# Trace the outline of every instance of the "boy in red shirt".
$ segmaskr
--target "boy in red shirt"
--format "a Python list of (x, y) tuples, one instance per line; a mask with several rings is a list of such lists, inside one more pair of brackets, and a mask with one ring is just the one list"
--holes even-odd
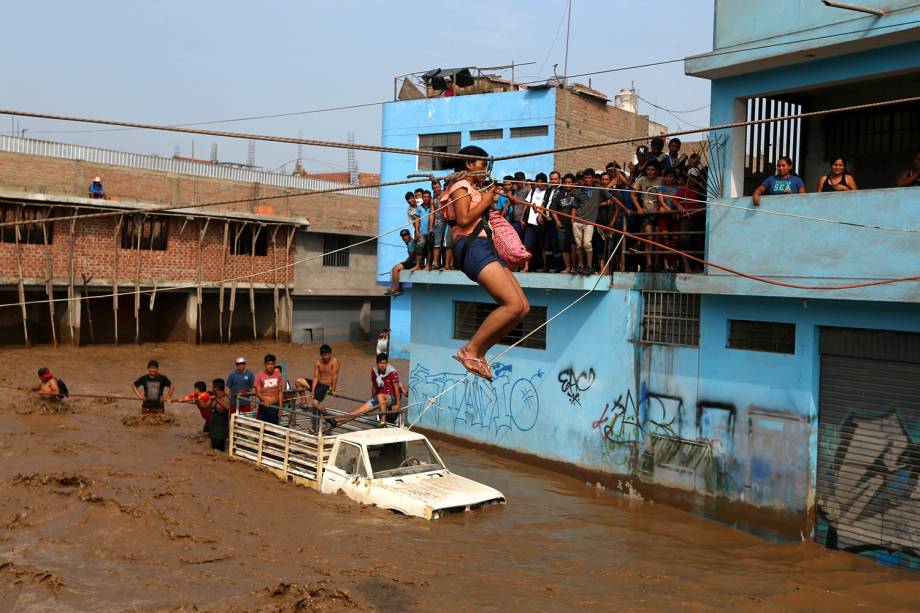
[(208, 425), (211, 414), (212, 395), (207, 391), (207, 387), (205, 381), (198, 381), (194, 383), (194, 392), (182, 397), (180, 400), (184, 402), (194, 402), (198, 408), (201, 415), (204, 421), (203, 432), (208, 432), (209, 428)]
[(279, 421), (279, 410), (284, 389), (284, 380), (281, 374), (275, 370), (276, 357), (272, 354), (266, 354), (264, 358), (265, 369), (255, 377), (254, 390), (259, 403), (257, 419), (278, 425)]
[[(392, 366), (388, 364), (388, 354), (379, 352), (376, 357), (376, 367), (371, 369), (371, 399), (364, 403), (354, 410), (348, 413), (348, 416), (357, 416), (375, 410), (379, 410), (381, 417), (381, 423), (395, 423), (398, 416), (398, 410), (401, 403), (401, 389), (398, 371)], [(333, 418), (327, 418), (326, 421), (332, 429), (337, 426), (337, 421)]]

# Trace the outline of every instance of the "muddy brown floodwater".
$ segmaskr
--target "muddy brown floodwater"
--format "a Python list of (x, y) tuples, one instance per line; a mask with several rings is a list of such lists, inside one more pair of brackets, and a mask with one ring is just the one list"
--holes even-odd
[[(920, 606), (920, 583), (916, 574), (888, 569), (854, 555), (830, 551), (812, 543), (773, 544), (723, 525), (658, 505), (633, 500), (551, 472), (435, 440), (449, 468), (503, 490), (509, 501), (505, 506), (430, 522), (407, 518), (282, 482), (272, 475), (209, 450), (196, 409), (168, 409), (174, 418), (151, 424), (136, 419), (138, 403), (82, 399), (53, 408), (24, 393), (0, 389), (0, 610), (212, 610), (216, 611), (283, 610), (519, 610), (532, 611), (705, 609), (709, 608), (843, 610), (858, 608), (917, 610)], [(76, 392), (125, 394), (150, 357), (156, 357), (182, 393), (188, 393), (194, 380), (227, 375), (237, 354), (246, 354), (254, 371), (268, 349), (285, 359), (294, 375), (309, 371), (317, 348), (264, 345), (202, 346), (171, 344), (156, 346), (5, 350), (0, 353), (0, 385), (33, 384), (37, 367), (47, 365)], [(342, 393), (361, 397), (367, 393), (372, 346), (337, 346), (343, 365)]]

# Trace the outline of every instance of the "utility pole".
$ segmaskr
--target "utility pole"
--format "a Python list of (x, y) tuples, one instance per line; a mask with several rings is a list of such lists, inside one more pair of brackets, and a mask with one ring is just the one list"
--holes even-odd
[(569, 48), (570, 34), (571, 18), (572, 0), (568, 0), (567, 17), (567, 26), (565, 50), (565, 55), (563, 73), (563, 85), (564, 87), (568, 85), (568, 66)]

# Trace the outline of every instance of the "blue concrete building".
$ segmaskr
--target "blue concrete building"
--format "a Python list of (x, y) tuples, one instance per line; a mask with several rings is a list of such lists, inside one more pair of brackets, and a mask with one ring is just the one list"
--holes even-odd
[[(439, 151), (454, 151), (471, 144), (479, 145), (494, 157), (550, 149), (559, 146), (648, 135), (649, 118), (611, 105), (602, 93), (580, 85), (565, 89), (540, 86), (525, 89), (391, 102), (383, 106), (383, 145), (406, 148), (432, 148)], [(389, 281), (390, 267), (406, 258), (406, 251), (394, 229), (407, 222), (405, 192), (417, 187), (430, 188), (427, 183), (421, 182), (417, 185), (401, 185), (381, 188), (379, 215), (380, 231), (394, 230), (378, 243), (378, 279), (383, 283)], [(595, 152), (572, 152), (561, 155), (548, 154), (496, 163), (492, 174), (499, 178), (521, 170), (531, 179), (539, 172), (547, 172), (553, 168), (583, 168), (591, 164), (603, 167), (609, 159), (625, 160), (632, 157), (633, 144), (603, 148), (605, 158), (597, 158)], [(417, 158), (405, 155), (383, 154), (381, 158), (381, 181), (386, 182), (405, 180), (409, 174), (424, 172), (442, 176), (448, 172), (438, 158)], [(394, 357), (405, 358), (409, 355), (412, 294), (408, 292), (391, 303), (391, 352)]]
[[(887, 11), (884, 17), (830, 7), (810, 0), (716, 0), (714, 52), (686, 59), (686, 73), (712, 80), (712, 125), (777, 117), (769, 129), (755, 126), (710, 131), (710, 201), (707, 213), (705, 274), (619, 273), (601, 280), (546, 274), (518, 274), (532, 307), (528, 320), (507, 342), (547, 321), (545, 328), (494, 362), (494, 383), (468, 377), (451, 357), (487, 312), (492, 299), (458, 272), (412, 273), (405, 304), (411, 315), (409, 387), (413, 402), (438, 397), (418, 422), (423, 428), (520, 454), (536, 456), (650, 499), (688, 508), (778, 539), (806, 538), (910, 568), (920, 568), (920, 290), (915, 254), (920, 246), (920, 187), (894, 187), (900, 172), (909, 169), (920, 146), (920, 103), (908, 102), (785, 120), (786, 115), (920, 96), (920, 9), (910, 2), (864, 0), (859, 4)], [(771, 173), (778, 156), (789, 154), (811, 193), (835, 156), (845, 155), (860, 191), (769, 196), (755, 209), (749, 194)]]

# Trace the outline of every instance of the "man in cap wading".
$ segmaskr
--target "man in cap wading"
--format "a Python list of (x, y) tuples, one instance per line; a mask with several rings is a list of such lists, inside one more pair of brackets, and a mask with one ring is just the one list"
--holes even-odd
[(230, 373), (227, 378), (225, 383), (226, 387), (229, 391), (231, 409), (231, 413), (240, 412), (247, 412), (251, 411), (251, 401), (249, 395), (254, 384), (255, 377), (253, 373), (247, 369), (247, 362), (245, 357), (238, 357), (235, 361), (235, 370)]

